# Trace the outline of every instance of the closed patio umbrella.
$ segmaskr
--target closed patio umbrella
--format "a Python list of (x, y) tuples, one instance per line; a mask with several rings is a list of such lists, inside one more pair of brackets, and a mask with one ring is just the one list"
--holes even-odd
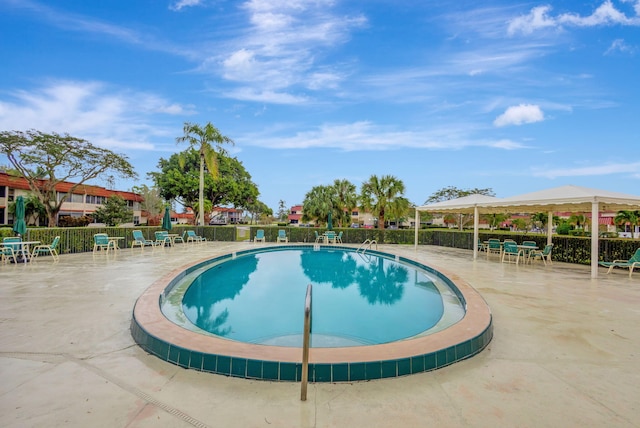
[(15, 219), (13, 227), (13, 231), (21, 236), (25, 235), (27, 229), (25, 219), (25, 209), (24, 200), (22, 196), (18, 196), (16, 200), (15, 211)]
[(165, 207), (165, 212), (163, 218), (162, 224), (162, 228), (168, 231), (172, 228), (170, 212), (170, 207), (166, 206), (168, 207)]
[(332, 222), (332, 215), (331, 211), (329, 211), (328, 216), (327, 228), (328, 230), (332, 230), (333, 227)]

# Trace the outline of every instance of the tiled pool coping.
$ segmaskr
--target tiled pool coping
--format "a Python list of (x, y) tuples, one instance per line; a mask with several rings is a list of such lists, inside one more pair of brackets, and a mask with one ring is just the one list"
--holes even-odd
[[(457, 275), (440, 268), (426, 266), (414, 260), (395, 256), (401, 261), (419, 266), (448, 279), (461, 301), (466, 303), (466, 313), (462, 320), (447, 329), (428, 335), (386, 344), (340, 348), (310, 348), (308, 381), (315, 382), (344, 382), (396, 377), (438, 369), (470, 357), (482, 351), (492, 339), (493, 329), (491, 311), (479, 293)], [(218, 337), (202, 335), (185, 329), (171, 322), (162, 314), (159, 301), (161, 297), (177, 280), (212, 259), (206, 258), (176, 269), (156, 281), (139, 297), (134, 308), (130, 331), (134, 339), (144, 350), (168, 362), (187, 368), (235, 377), (280, 381), (300, 381), (302, 368), (302, 350), (298, 348), (261, 345), (233, 341)], [(286, 248), (308, 248), (313, 246), (291, 245)], [(234, 255), (230, 254), (219, 258), (229, 258)], [(247, 250), (239, 254), (258, 250)]]

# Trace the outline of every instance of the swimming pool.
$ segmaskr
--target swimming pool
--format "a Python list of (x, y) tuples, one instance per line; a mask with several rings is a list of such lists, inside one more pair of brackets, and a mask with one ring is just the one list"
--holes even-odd
[(201, 261), (180, 269), (152, 286), (136, 303), (132, 325), (132, 335), (140, 346), (163, 359), (187, 368), (240, 377), (275, 380), (299, 380), (301, 376), (301, 338), (304, 295), (308, 283), (314, 284), (313, 298), (312, 345), (309, 368), (309, 380), (338, 382), (400, 376), (435, 369), (469, 357), (481, 351), (492, 338), (491, 315), (484, 301), (466, 284), (458, 280), (456, 284), (439, 271), (412, 260), (376, 251), (369, 251), (364, 256), (347, 247), (323, 246), (321, 251), (309, 245), (290, 245), (247, 250)]

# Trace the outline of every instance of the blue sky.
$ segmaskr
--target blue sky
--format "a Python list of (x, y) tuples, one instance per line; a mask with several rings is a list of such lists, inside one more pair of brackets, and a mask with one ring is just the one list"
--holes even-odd
[(280, 199), (289, 206), (300, 202), (313, 186), (330, 184), (336, 179), (348, 179), (358, 187), (372, 175), (393, 175), (404, 182), (408, 199), (418, 205), (442, 187), (491, 188), (499, 198), (569, 184), (640, 195), (640, 0), (545, 1), (515, 2), (511, 1), (333, 0), (117, 0), (105, 1), (67, 0), (0, 0), (0, 129), (69, 133), (128, 156), (140, 177), (136, 182), (117, 181), (120, 190), (147, 181), (146, 173), (155, 170), (159, 159), (187, 148), (176, 143), (185, 122), (212, 123), (236, 142), (231, 151), (242, 162), (261, 191), (260, 199), (276, 211)]

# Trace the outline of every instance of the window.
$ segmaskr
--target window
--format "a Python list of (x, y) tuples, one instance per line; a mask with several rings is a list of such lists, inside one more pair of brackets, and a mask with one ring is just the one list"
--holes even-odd
[(133, 222), (136, 226), (140, 224), (140, 217), (138, 216), (134, 216), (133, 218)]
[(10, 187), (8, 195), (8, 200), (9, 202), (14, 201), (14, 191), (15, 193), (14, 189), (11, 189)]
[(5, 197), (6, 195), (6, 186), (0, 186), (0, 197)]
[(351, 216), (353, 216), (357, 217), (359, 214), (359, 212), (357, 211), (352, 211)]

